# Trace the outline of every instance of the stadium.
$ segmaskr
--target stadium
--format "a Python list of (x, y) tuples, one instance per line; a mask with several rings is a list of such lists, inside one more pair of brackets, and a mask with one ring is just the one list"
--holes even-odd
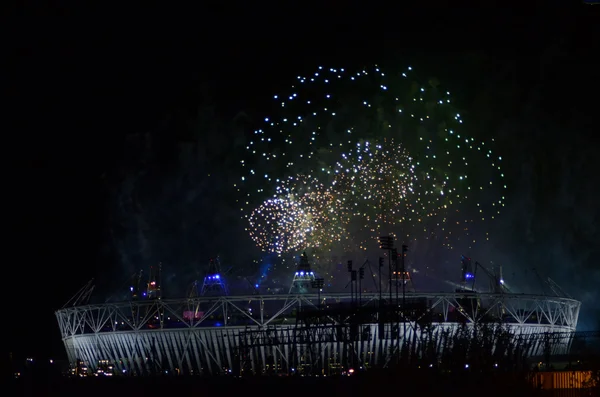
[[(452, 265), (456, 251), (489, 256), (490, 226), (500, 215), (507, 196), (504, 160), (484, 132), (480, 137), (465, 135), (462, 117), (453, 104), (455, 99), (433, 79), (421, 82), (412, 67), (387, 72), (375, 65), (355, 70), (319, 67), (312, 75), (298, 76), (290, 87), (273, 96), (272, 111), (246, 139), (233, 189), (248, 235), (261, 252), (261, 261), (274, 258), (273, 268), (259, 270), (258, 285), (243, 278), (236, 281), (220, 268), (219, 261), (211, 261), (204, 273), (204, 280), (180, 299), (167, 299), (161, 277), (161, 266), (152, 269), (148, 278), (137, 277), (130, 285), (130, 295), (117, 303), (89, 304), (90, 284), (56, 314), (69, 360), (79, 369), (122, 374), (319, 374), (328, 375), (395, 365), (403, 357), (434, 367), (447, 351), (455, 350), (458, 342), (484, 339), (488, 355), (495, 358), (524, 356), (531, 357), (567, 353), (578, 321), (580, 303), (567, 295), (550, 279), (544, 281), (543, 295), (516, 293), (505, 283), (501, 266), (489, 269), (466, 257), (460, 257), (460, 271)], [(348, 261), (347, 271), (337, 258), (357, 258), (373, 254), (377, 238), (384, 255), (374, 267), (368, 261), (357, 267)], [(120, 204), (135, 201), (128, 185), (116, 196)], [(395, 239), (411, 246), (411, 263), (405, 264), (405, 244), (400, 253), (394, 247)], [(424, 279), (429, 271), (456, 273), (438, 277), (434, 283)], [(266, 289), (260, 282), (267, 272), (271, 287)], [(315, 261), (311, 264), (305, 254), (296, 255), (307, 249)], [(120, 213), (124, 222), (132, 217), (126, 212)], [(205, 213), (205, 206), (188, 212)], [(251, 273), (249, 266), (235, 266)], [(414, 288), (413, 276), (421, 289)], [(161, 245), (160, 237), (151, 243)]]
[(400, 276), (387, 279), (388, 287), (375, 292), (367, 292), (360, 283), (364, 275), (364, 266), (354, 271), (348, 262), (351, 293), (329, 293), (323, 290), (323, 280), (316, 278), (304, 254), (298, 265), (289, 293), (238, 295), (230, 294), (217, 265), (209, 266), (202, 285), (194, 289), (199, 294), (180, 299), (162, 299), (160, 287), (160, 267), (141, 287), (131, 286), (131, 300), (115, 303), (85, 304), (94, 288), (91, 282), (68, 304), (55, 312), (69, 360), (78, 373), (105, 373), (130, 375), (167, 374), (207, 375), (230, 374), (337, 374), (390, 365), (403, 346), (411, 346), (413, 353), (423, 358), (433, 343), (435, 357), (450, 345), (446, 342), (462, 332), (471, 334), (487, 323), (498, 341), (501, 331), (509, 337), (511, 346), (530, 357), (566, 353), (577, 325), (580, 302), (562, 295), (557, 285), (554, 296), (515, 294), (505, 289), (503, 278), (491, 278), (489, 291), (476, 290), (467, 284), (476, 276), (463, 256), (463, 282), (452, 292), (418, 292), (411, 287), (410, 272), (390, 272)]

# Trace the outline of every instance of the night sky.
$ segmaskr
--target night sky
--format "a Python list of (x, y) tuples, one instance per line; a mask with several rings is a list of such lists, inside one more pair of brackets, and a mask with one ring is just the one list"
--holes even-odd
[[(168, 277), (193, 280), (205, 258), (236, 245), (233, 267), (255, 253), (240, 221), (230, 181), (240, 172), (234, 166), (242, 153), (236, 150), (234, 141), (248, 132), (270, 110), (272, 94), (321, 64), (358, 67), (374, 63), (396, 67), (414, 66), (424, 78), (434, 76), (453, 93), (457, 106), (470, 126), (498, 139), (502, 154), (507, 158), (510, 185), (506, 216), (495, 226), (498, 237), (493, 254), (517, 277), (527, 278), (528, 268), (537, 267), (585, 304), (580, 321), (582, 329), (600, 329), (598, 305), (600, 277), (599, 139), (598, 135), (600, 6), (573, 5), (559, 9), (537, 7), (507, 11), (439, 8), (435, 10), (385, 12), (354, 9), (335, 1), (313, 11), (240, 10), (234, 15), (200, 14), (195, 23), (158, 24), (124, 21), (88, 23), (73, 13), (44, 10), (31, 13), (19, 12), (12, 24), (5, 87), (9, 105), (4, 127), (6, 170), (4, 195), (6, 216), (3, 283), (5, 287), (5, 351), (42, 356), (64, 356), (54, 313), (88, 280), (94, 277), (110, 291), (132, 272), (120, 244), (115, 193), (128, 173), (151, 170), (154, 179), (143, 199), (156, 210), (154, 228), (173, 228), (171, 220), (191, 215), (179, 212), (181, 199), (168, 194), (181, 167), (181, 143), (196, 139), (205, 149), (199, 163), (207, 176), (192, 188), (203, 197), (200, 213), (193, 214), (202, 227), (192, 236), (160, 244), (171, 267)], [(151, 162), (143, 163), (135, 143), (139, 134), (154, 134), (160, 142)]]

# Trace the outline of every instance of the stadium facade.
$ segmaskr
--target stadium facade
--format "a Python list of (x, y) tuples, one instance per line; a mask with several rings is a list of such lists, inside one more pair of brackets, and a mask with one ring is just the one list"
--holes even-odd
[[(522, 346), (528, 356), (548, 354), (564, 354), (568, 351), (572, 333), (576, 329), (581, 302), (568, 298), (506, 293), (475, 293), (470, 290), (447, 293), (406, 292), (402, 300), (386, 307), (380, 294), (297, 294), (196, 297), (173, 300), (159, 298), (115, 303), (75, 305), (57, 310), (56, 315), (70, 363), (84, 362), (94, 372), (99, 362), (112, 362), (117, 373), (140, 375), (156, 373), (186, 374), (269, 373), (289, 373), (305, 371), (318, 367), (325, 374), (341, 368), (383, 366), (390, 362), (404, 340), (416, 346), (435, 341), (437, 351), (446, 348), (442, 338), (475, 329), (476, 324), (494, 324), (509, 332), (512, 344)], [(393, 315), (383, 315), (382, 307), (392, 308)], [(554, 342), (550, 345), (543, 335), (551, 335)]]

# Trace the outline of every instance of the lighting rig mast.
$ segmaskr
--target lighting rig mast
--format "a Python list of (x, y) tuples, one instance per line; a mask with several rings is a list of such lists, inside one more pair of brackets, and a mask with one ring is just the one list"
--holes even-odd
[(221, 273), (221, 268), (219, 256), (215, 258), (211, 258), (208, 263), (207, 272), (204, 278), (203, 283), (201, 290), (201, 295), (204, 296), (207, 294), (219, 294), (228, 295), (228, 290), (223, 276)]
[(379, 305), (380, 309), (383, 304), (382, 291), (382, 278), (381, 269), (383, 268), (384, 264), (384, 259), (383, 257), (379, 257), (378, 264), (378, 268), (379, 288)]
[(461, 254), (461, 290), (457, 292), (466, 291), (467, 283), (470, 282), (474, 283), (475, 278), (471, 261), (471, 259)]
[(549, 277), (547, 277), (547, 283), (550, 288), (555, 294), (556, 296), (566, 298), (572, 299), (572, 297), (568, 294), (553, 280)]
[(157, 267), (151, 266), (150, 271), (149, 280), (147, 286), (147, 295), (148, 299), (161, 299), (161, 281), (162, 263), (159, 263)]
[(311, 286), (313, 289), (317, 289), (318, 299), (318, 310), (321, 310), (321, 292), (323, 291), (324, 283), (324, 279), (322, 278), (316, 278), (311, 282)]
[(95, 279), (91, 279), (66, 303), (62, 307), (63, 309), (69, 306), (74, 306), (83, 305), (87, 304), (95, 287), (93, 283)]
[[(131, 295), (131, 301), (137, 301), (141, 299), (146, 297), (146, 291), (144, 291), (142, 279), (143, 273), (143, 269), (138, 272), (134, 273), (132, 277), (130, 289)], [(132, 305), (132, 320), (133, 324), (137, 324), (139, 320), (139, 307), (136, 305)]]
[[(401, 254), (399, 255), (396, 248), (391, 249), (392, 262), (394, 265), (394, 269), (392, 278), (395, 284), (396, 302), (396, 308), (400, 300), (399, 299), (399, 286), (401, 283), (402, 289), (402, 293), (401, 314), (403, 326), (403, 337), (404, 339), (403, 346), (406, 342), (406, 314), (405, 310), (406, 306), (406, 284), (410, 279), (410, 275), (406, 270), (405, 261), (408, 248), (404, 243), (401, 248)], [(400, 256), (400, 271), (398, 268), (398, 259)], [(397, 316), (397, 321), (400, 322), (400, 317)], [(400, 354), (399, 348), (397, 350), (398, 354)], [(397, 325), (399, 331), (399, 322)]]
[[(506, 292), (510, 292), (506, 285), (503, 277), (502, 266), (495, 266), (492, 262), (492, 269), (491, 271), (476, 261), (475, 264), (475, 275), (478, 269), (480, 269), (489, 277), (490, 283), (490, 291), (494, 293), (501, 294)], [(473, 276), (472, 290), (475, 291), (475, 281)]]
[(493, 291), (495, 292), (502, 293), (506, 289), (505, 282), (503, 276), (503, 272), (502, 265), (496, 266), (491, 261), (493, 278), (494, 283), (494, 287)]
[(188, 299), (194, 299), (198, 297), (198, 282), (196, 279), (191, 285), (188, 291), (187, 295)]
[[(396, 301), (399, 301), (399, 285), (402, 285), (402, 293), (403, 301), (405, 298), (406, 288), (406, 284), (411, 280), (410, 273), (406, 269), (406, 254), (408, 250), (408, 246), (403, 244), (401, 254), (399, 254), (395, 248), (391, 250), (392, 254), (392, 262), (394, 265), (393, 278), (396, 288)], [(398, 258), (400, 258), (400, 269), (398, 269)]]
[(364, 279), (365, 273), (365, 265), (369, 264), (368, 259), (358, 270), (358, 286), (359, 292), (358, 299), (359, 307), (362, 306), (362, 283)]
[[(396, 303), (397, 304), (393, 305), (393, 295), (392, 282), (394, 275), (392, 268), (392, 254), (395, 250), (394, 245), (394, 237), (389, 235), (387, 236), (380, 236), (379, 241), (380, 249), (387, 251), (388, 259), (389, 288), (389, 301), (388, 308), (394, 308), (393, 312), (389, 311), (387, 313), (394, 313), (392, 316), (396, 318), (389, 317), (389, 320), (394, 320), (395, 326), (390, 328), (391, 349), (392, 355), (394, 350), (394, 340), (398, 340), (399, 334), (398, 336), (399, 330), (398, 323), (399, 319), (398, 314), (398, 302), (396, 299)], [(397, 263), (395, 266), (397, 272)]]
[(303, 252), (300, 258), (300, 261), (297, 266), (288, 294), (290, 294), (294, 291), (297, 293), (306, 293), (309, 289), (315, 279), (315, 274), (310, 265), (306, 252)]
[[(358, 294), (358, 288), (355, 288), (355, 286), (357, 279), (357, 271), (353, 269), (353, 262), (352, 260), (348, 260), (347, 265), (348, 273), (350, 277), (349, 285), (350, 287), (351, 301), (351, 305), (354, 305)], [(355, 289), (357, 293), (355, 295)]]
[(402, 279), (401, 277), (402, 285), (402, 309), (403, 331), (404, 345), (406, 348), (406, 311), (405, 313), (406, 307), (406, 287), (407, 279), (406, 277), (408, 273), (406, 270), (405, 265), (406, 254), (408, 250), (407, 245), (403, 244), (401, 248), (401, 265)]
[(389, 298), (390, 304), (392, 301), (392, 270), (391, 253), (394, 248), (394, 236), (380, 236), (379, 241), (380, 249), (388, 251), (388, 255), (389, 287)]
[(147, 293), (143, 290), (142, 285), (143, 270), (140, 270), (140, 271), (133, 274), (130, 288), (131, 296), (131, 300), (137, 300), (141, 297), (145, 297)]

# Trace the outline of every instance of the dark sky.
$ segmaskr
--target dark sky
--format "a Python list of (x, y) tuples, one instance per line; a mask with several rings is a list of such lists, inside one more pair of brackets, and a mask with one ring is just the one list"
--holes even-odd
[[(5, 75), (9, 106), (5, 123), (5, 158), (8, 162), (4, 193), (7, 216), (4, 281), (8, 308), (5, 322), (10, 334), (7, 348), (22, 354), (63, 355), (54, 312), (90, 278), (122, 277), (119, 261), (109, 248), (111, 179), (132, 155), (125, 148), (125, 136), (159, 130), (177, 135), (178, 125), (189, 123), (185, 115), (208, 103), (215, 106), (216, 118), (228, 120), (241, 111), (258, 118), (273, 92), (293, 77), (320, 64), (364, 65), (372, 62), (419, 66), (422, 73), (434, 75), (449, 87), (473, 122), (502, 137), (505, 150), (513, 157), (513, 174), (521, 175), (520, 167), (544, 168), (541, 185), (565, 185), (576, 199), (569, 201), (560, 222), (548, 216), (556, 213), (547, 202), (560, 200), (557, 193), (536, 192), (527, 228), (534, 230), (560, 229), (566, 224), (577, 232), (547, 236), (540, 232), (534, 242), (522, 240), (507, 242), (504, 248), (536, 261), (548, 258), (529, 254), (546, 237), (555, 245), (569, 244), (556, 252), (562, 258), (578, 259), (571, 267), (562, 260), (556, 260), (554, 277), (561, 278), (565, 271), (579, 273), (580, 278), (598, 277), (598, 253), (597, 211), (574, 215), (574, 206), (595, 206), (599, 184), (594, 150), (599, 147), (596, 124), (598, 105), (598, 48), (600, 7), (531, 8), (514, 10), (446, 8), (411, 11), (354, 10), (341, 2), (332, 2), (324, 9), (298, 12), (252, 9), (254, 17), (240, 10), (234, 15), (199, 13), (196, 23), (141, 23), (137, 20), (108, 19), (88, 23), (79, 14), (81, 10), (21, 12), (11, 25), (11, 44), (8, 49), (9, 72)], [(218, 157), (210, 165), (219, 169)], [(577, 276), (564, 282), (577, 284)]]

